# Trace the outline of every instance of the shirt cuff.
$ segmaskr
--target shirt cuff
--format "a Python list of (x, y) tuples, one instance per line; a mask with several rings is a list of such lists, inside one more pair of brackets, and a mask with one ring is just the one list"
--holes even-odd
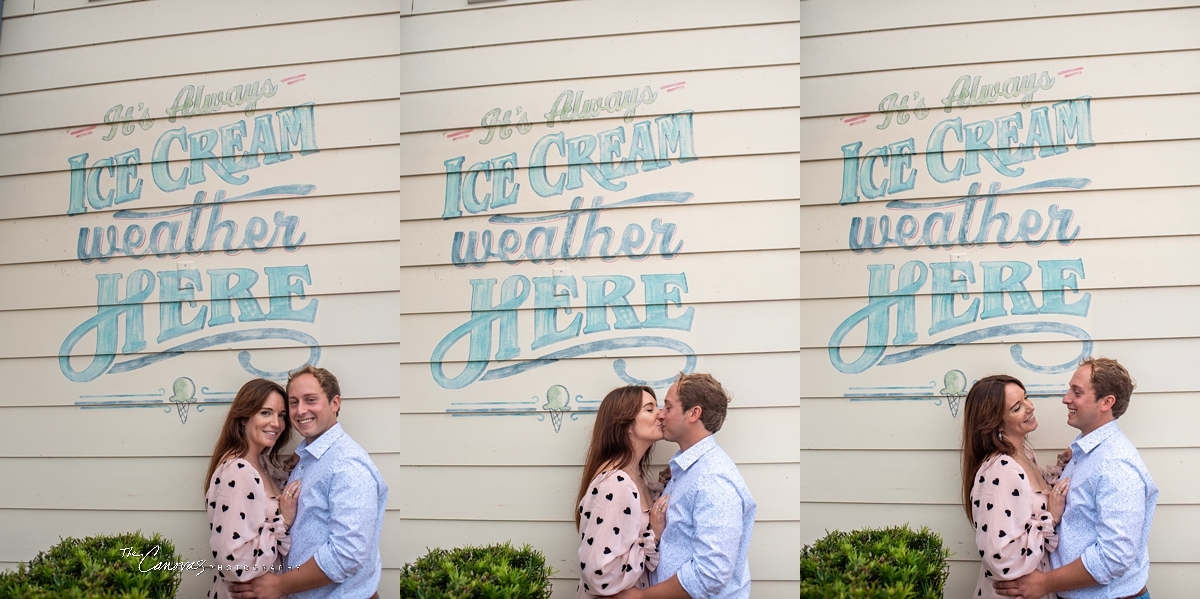
[(340, 583), (344, 581), (348, 578), (344, 571), (338, 564), (328, 543), (318, 548), (314, 556), (316, 564), (326, 576), (334, 583)]
[(677, 573), (677, 576), (680, 584), (691, 598), (704, 597), (703, 586), (697, 578), (695, 573), (693, 564), (689, 561), (683, 565)]
[(1099, 548), (1094, 544), (1086, 547), (1081, 556), (1081, 560), (1084, 567), (1096, 582), (1100, 585), (1107, 585), (1114, 579), (1103, 565), (1103, 561), (1098, 554)]

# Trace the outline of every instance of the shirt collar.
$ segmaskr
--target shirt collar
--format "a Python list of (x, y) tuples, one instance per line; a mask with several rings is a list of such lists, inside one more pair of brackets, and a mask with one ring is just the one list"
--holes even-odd
[(1087, 435), (1077, 436), (1073, 444), (1079, 447), (1083, 452), (1088, 454), (1105, 440), (1120, 432), (1116, 420), (1113, 420), (1098, 428)]
[(675, 456), (672, 458), (672, 462), (681, 468), (686, 471), (704, 455), (717, 446), (713, 434), (710, 434), (685, 451), (677, 452)]
[(326, 431), (314, 442), (310, 444), (306, 438), (296, 449), (296, 453), (300, 453), (303, 450), (319, 460), (326, 451), (338, 440), (345, 435), (340, 423), (336, 423)]

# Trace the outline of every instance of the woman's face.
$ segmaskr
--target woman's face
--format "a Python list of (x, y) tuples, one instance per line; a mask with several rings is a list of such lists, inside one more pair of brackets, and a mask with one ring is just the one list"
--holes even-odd
[(1038, 424), (1034, 414), (1034, 406), (1021, 387), (1010, 382), (1006, 387), (1005, 394), (1005, 409), (1002, 428), (1004, 435), (1011, 438), (1019, 438), (1037, 429)]
[(278, 437), (284, 431), (286, 414), (283, 397), (278, 392), (271, 392), (257, 413), (248, 418), (245, 424), (245, 433), (252, 455), (266, 448), (273, 447)]
[(646, 441), (651, 443), (663, 439), (663, 432), (658, 421), (659, 410), (655, 398), (649, 393), (644, 391), (642, 397), (642, 404), (636, 417), (630, 428), (630, 434), (636, 439)]

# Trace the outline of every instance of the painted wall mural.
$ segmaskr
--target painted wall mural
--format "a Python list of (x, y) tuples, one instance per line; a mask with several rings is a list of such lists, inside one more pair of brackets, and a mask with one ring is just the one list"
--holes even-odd
[[(693, 372), (697, 360), (688, 335), (698, 317), (695, 307), (687, 305), (688, 275), (668, 266), (685, 245), (685, 233), (669, 217), (671, 211), (696, 197), (690, 190), (661, 187), (663, 179), (639, 186), (639, 175), (667, 169), (689, 169), (697, 160), (694, 112), (682, 110), (656, 117), (638, 117), (663, 94), (683, 89), (685, 81), (657, 87), (647, 85), (597, 94), (589, 90), (567, 90), (545, 100), (547, 108), (533, 113), (522, 107), (489, 109), (481, 118), (482, 138), (461, 154), (445, 159), (441, 218), (447, 222), (475, 215), (489, 215), (485, 221), (473, 219), (446, 238), (453, 267), (481, 273), (469, 281), (469, 317), (442, 337), (429, 352), (430, 376), (444, 390), (463, 390), (481, 382), (517, 377), (565, 360), (649, 349), (681, 356), (683, 361), (666, 372), (648, 373), (632, 367), (629, 358), (614, 358), (609, 362), (618, 384), (668, 385), (678, 371)], [(570, 421), (595, 410), (600, 399), (571, 394), (569, 381), (548, 385), (537, 381), (531, 400), (451, 402), (448, 412), (458, 416), (528, 415), (550, 420), (557, 433), (565, 415)], [(517, 207), (527, 197), (555, 201), (556, 209), (531, 216), (495, 213), (496, 209)], [(663, 264), (660, 271), (630, 276), (621, 265), (645, 261)], [(570, 264), (611, 264), (602, 274), (570, 275)], [(475, 128), (445, 133), (451, 142), (470, 139)], [(488, 154), (488, 149), (509, 139), (507, 152)], [(661, 207), (655, 214), (631, 208)], [(585, 128), (589, 119), (601, 119), (594, 128)]]
[[(70, 170), (69, 189), (63, 189), (66, 215), (106, 214), (111, 224), (78, 227), (75, 258), (95, 271), (95, 314), (79, 323), (63, 339), (57, 355), (61, 375), (77, 384), (135, 371), (169, 360), (177, 361), (182, 373), (168, 377), (159, 391), (80, 395), (82, 407), (165, 407), (186, 423), (190, 405), (199, 402), (229, 403), (233, 392), (202, 389), (199, 399), (184, 356), (204, 349), (265, 341), (285, 341), (308, 348), (307, 362), (317, 364), (322, 352), (316, 337), (297, 324), (316, 322), (320, 301), (309, 296), (314, 281), (308, 264), (259, 265), (256, 256), (276, 251), (296, 254), (308, 239), (302, 218), (285, 210), (262, 210), (255, 201), (308, 196), (317, 186), (306, 182), (255, 186), (254, 174), (319, 153), (313, 103), (299, 103), (269, 112), (258, 109), (260, 100), (278, 95), (282, 88), (268, 78), (212, 92), (192, 83), (173, 91), (173, 103), (156, 109), (151, 101), (115, 105), (104, 113), (103, 152), (82, 152), (65, 158)], [(247, 348), (237, 353), (236, 361), (247, 375), (283, 379), (289, 369), (259, 368)], [(198, 269), (194, 258), (215, 255), (238, 256), (238, 267)], [(188, 120), (224, 109), (237, 110), (210, 117), (198, 126)], [(68, 131), (75, 139), (91, 135), (96, 126)], [(176, 196), (192, 196), (187, 206), (159, 209), (154, 206), (183, 204)], [(305, 80), (301, 74), (282, 81), (286, 86)]]
[[(878, 132), (840, 146), (842, 180), (838, 202), (850, 215), (846, 222), (846, 247), (858, 256), (883, 258), (865, 265), (866, 305), (845, 316), (828, 336), (828, 362), (839, 373), (860, 376), (877, 367), (914, 363), (902, 378), (921, 377), (919, 384), (849, 387), (845, 396), (857, 401), (924, 400), (947, 404), (953, 417), (971, 381), (987, 374), (957, 366), (955, 354), (970, 344), (1000, 340), (1006, 344), (1011, 364), (995, 364), (994, 372), (1007, 368), (1015, 374), (1062, 375), (1093, 350), (1088, 325), (1094, 297), (1080, 288), (1091, 267), (1080, 254), (1064, 258), (1056, 248), (1071, 248), (1085, 227), (1084, 218), (1066, 193), (1086, 189), (1091, 183), (1077, 160), (1060, 167), (1063, 158), (1094, 147), (1091, 96), (1079, 95), (1055, 102), (1038, 102), (1038, 95), (1056, 87), (1060, 98), (1067, 79), (1084, 73), (1081, 66), (1056, 72), (1013, 73), (1002, 79), (971, 73), (947, 82), (946, 95), (886, 93), (878, 103), (879, 113), (854, 115), (841, 120), (851, 137), (858, 125), (869, 124), (893, 139), (881, 144)], [(1031, 357), (1021, 340), (1069, 340), (1074, 349), (1059, 348)], [(1064, 385), (1032, 383), (1030, 396), (1057, 396)], [(1003, 259), (972, 260), (968, 251), (992, 257), (999, 253)], [(911, 254), (910, 259), (898, 260), (898, 249)]]

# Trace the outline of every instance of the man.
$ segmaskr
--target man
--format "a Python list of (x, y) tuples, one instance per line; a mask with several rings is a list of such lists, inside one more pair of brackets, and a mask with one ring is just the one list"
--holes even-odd
[(1050, 592), (1058, 592), (1060, 599), (1150, 599), (1146, 587), (1149, 570), (1147, 542), (1156, 503), (1158, 491), (1136, 449), (1114, 422), (1126, 411), (1135, 385), (1125, 368), (1112, 359), (1090, 358), (1083, 361), (1071, 379), (1069, 389), (1062, 400), (1068, 409), (1068, 424), (1081, 432), (1070, 446), (1070, 460), (1061, 476), (1071, 479), (1066, 507), (1060, 526), (1058, 547), (1051, 556), (1052, 571), (1032, 573), (1014, 581), (997, 582), (994, 586), (998, 594), (1037, 599)]
[[(670, 462), (671, 479), (665, 490), (667, 520), (659, 545), (660, 562), (651, 579), (654, 585), (645, 589), (628, 589), (616, 596), (623, 599), (745, 599), (751, 596), (748, 552), (757, 507), (735, 464), (717, 444), (712, 435), (721, 429), (730, 400), (720, 383), (709, 374), (680, 374), (667, 392), (659, 420), (665, 439), (679, 444), (679, 450)], [(662, 500), (651, 509), (662, 510)]]
[(375, 598), (381, 575), (380, 539), (388, 488), (366, 451), (345, 433), (337, 420), (340, 409), (340, 389), (336, 377), (326, 369), (306, 365), (291, 374), (287, 386), (290, 420), (305, 439), (295, 450), (299, 459), (289, 478), (289, 483), (301, 480), (296, 519), (289, 531), (292, 546), (284, 561), (285, 571), (282, 575), (264, 575), (232, 588), (234, 599), (276, 599), (287, 594), (296, 599), (342, 598), (363, 599)]

